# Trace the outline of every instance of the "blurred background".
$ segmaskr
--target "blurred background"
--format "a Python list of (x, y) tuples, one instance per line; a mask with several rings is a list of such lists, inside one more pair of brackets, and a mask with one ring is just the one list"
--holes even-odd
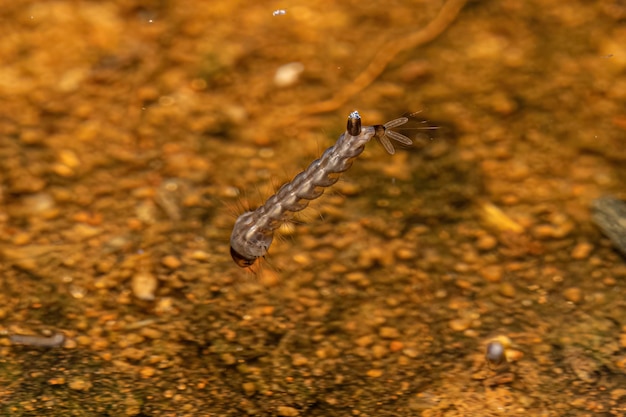
[[(242, 416), (361, 416), (620, 415), (626, 410), (626, 316), (624, 259), (591, 221), (590, 202), (606, 194), (625, 199), (626, 5), (620, 1), (435, 1), (431, 0), (250, 2), (230, 1), (28, 1), (0, 3), (0, 414), (27, 416)], [(355, 108), (368, 126), (413, 113), (410, 122), (397, 130), (417, 143), (390, 156), (372, 143), (338, 183), (294, 221), (281, 228), (266, 260), (247, 272), (229, 259), (229, 235), (237, 215), (258, 205), (336, 141)], [(500, 360), (485, 357), (487, 345), (503, 347)]]

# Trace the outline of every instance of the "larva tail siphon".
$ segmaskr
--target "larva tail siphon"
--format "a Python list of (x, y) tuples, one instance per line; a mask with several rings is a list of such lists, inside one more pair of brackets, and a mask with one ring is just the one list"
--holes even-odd
[(235, 263), (242, 268), (249, 267), (266, 254), (273, 240), (274, 231), (284, 222), (292, 217), (293, 213), (303, 210), (313, 200), (321, 196), (326, 188), (337, 182), (342, 173), (348, 170), (354, 161), (363, 151), (365, 146), (372, 138), (376, 138), (388, 153), (392, 155), (396, 152), (392, 141), (408, 146), (412, 145), (412, 140), (390, 129), (406, 124), (408, 118), (404, 117), (392, 120), (382, 125), (362, 126), (360, 114), (355, 110), (349, 115), (346, 130), (334, 145), (325, 150), (321, 157), (312, 162), (305, 170), (295, 176), (293, 180), (285, 184), (261, 206), (254, 210), (243, 213), (236, 221), (230, 239), (230, 252)]

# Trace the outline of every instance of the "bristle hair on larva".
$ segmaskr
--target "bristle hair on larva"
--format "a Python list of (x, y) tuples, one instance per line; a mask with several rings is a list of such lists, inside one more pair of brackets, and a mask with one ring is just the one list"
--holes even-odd
[(230, 239), (231, 255), (236, 264), (241, 267), (249, 267), (266, 254), (273, 240), (274, 231), (297, 212), (306, 208), (310, 201), (321, 196), (326, 188), (337, 182), (342, 173), (348, 170), (354, 161), (363, 151), (365, 146), (372, 138), (376, 138), (387, 152), (392, 155), (396, 152), (392, 141), (408, 146), (412, 145), (411, 139), (390, 129), (403, 125), (409, 120), (405, 117), (392, 120), (382, 125), (362, 126), (360, 114), (355, 111), (349, 114), (346, 130), (334, 145), (325, 150), (321, 157), (312, 162), (306, 169), (295, 176), (293, 180), (285, 184), (261, 206), (254, 210), (243, 213), (236, 221)]

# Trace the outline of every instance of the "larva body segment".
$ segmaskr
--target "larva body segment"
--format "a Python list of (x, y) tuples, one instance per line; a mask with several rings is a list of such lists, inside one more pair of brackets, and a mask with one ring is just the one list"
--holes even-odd
[(239, 267), (249, 267), (259, 258), (266, 254), (272, 242), (274, 231), (295, 213), (306, 208), (310, 201), (321, 196), (326, 188), (337, 182), (342, 173), (350, 168), (354, 160), (363, 152), (365, 144), (375, 137), (389, 154), (395, 154), (395, 149), (390, 139), (405, 145), (411, 145), (412, 141), (408, 137), (387, 129), (399, 126), (407, 122), (408, 118), (401, 118), (390, 121), (383, 125), (361, 126), (361, 118), (356, 110), (348, 116), (347, 128), (334, 145), (327, 149), (320, 158), (314, 161), (291, 181), (285, 184), (261, 206), (255, 210), (244, 213), (236, 220), (230, 239), (232, 258)]

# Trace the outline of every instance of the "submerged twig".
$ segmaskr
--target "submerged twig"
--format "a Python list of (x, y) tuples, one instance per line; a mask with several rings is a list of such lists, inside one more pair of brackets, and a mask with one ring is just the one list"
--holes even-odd
[(50, 348), (62, 346), (65, 340), (65, 335), (62, 333), (56, 333), (50, 336), (28, 335), (13, 334), (9, 335), (9, 339), (12, 344), (17, 344), (36, 347), (50, 347)]
[(385, 69), (392, 60), (401, 52), (427, 43), (438, 37), (453, 22), (467, 0), (448, 0), (444, 5), (437, 16), (424, 28), (405, 37), (400, 40), (394, 39), (382, 46), (367, 68), (358, 75), (354, 82), (347, 83), (330, 99), (312, 104), (302, 109), (300, 114), (313, 114), (333, 111), (345, 104), (348, 100), (371, 84)]
[(592, 202), (592, 220), (610, 240), (616, 249), (618, 249), (626, 257), (626, 202), (611, 196), (606, 196), (597, 199)]

